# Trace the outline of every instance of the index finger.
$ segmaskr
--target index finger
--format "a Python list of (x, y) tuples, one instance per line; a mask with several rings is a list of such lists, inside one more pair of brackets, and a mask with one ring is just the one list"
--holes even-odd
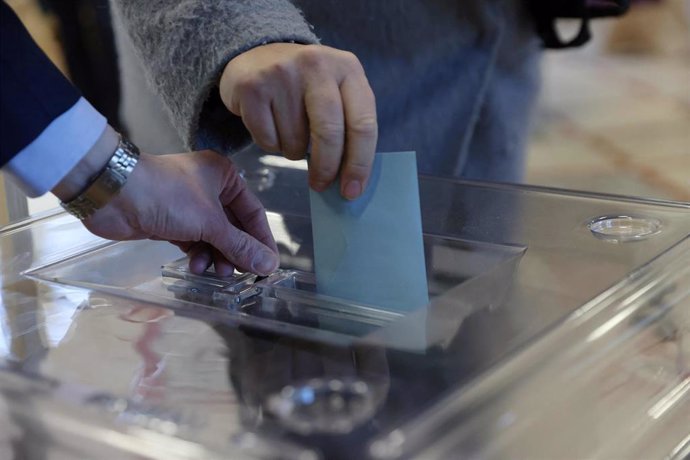
[(278, 254), (278, 249), (269, 226), (265, 210), (259, 199), (247, 188), (244, 182), (241, 178), (237, 177), (233, 180), (236, 182), (230, 189), (223, 192), (220, 197), (221, 203), (225, 210), (228, 211), (236, 218), (237, 222), (231, 222), (237, 225), (248, 234), (255, 238)]

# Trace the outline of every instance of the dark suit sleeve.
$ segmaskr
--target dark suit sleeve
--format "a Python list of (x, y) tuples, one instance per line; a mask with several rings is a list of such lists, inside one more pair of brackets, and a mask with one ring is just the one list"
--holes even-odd
[(25, 147), (38, 137), (51, 122), (72, 107), (81, 97), (79, 91), (67, 80), (38, 47), (11, 8), (4, 2), (0, 2), (0, 168), (4, 165)]

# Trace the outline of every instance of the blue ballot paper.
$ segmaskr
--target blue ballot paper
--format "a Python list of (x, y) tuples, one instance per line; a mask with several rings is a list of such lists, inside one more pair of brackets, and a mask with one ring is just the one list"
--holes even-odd
[(408, 311), (425, 306), (428, 302), (428, 293), (425, 264), (415, 152), (376, 153), (370, 181), (363, 195), (356, 200), (349, 201), (341, 197), (339, 183), (334, 183), (324, 192), (310, 192), (312, 229), (313, 230), (315, 269), (318, 293), (397, 311)]

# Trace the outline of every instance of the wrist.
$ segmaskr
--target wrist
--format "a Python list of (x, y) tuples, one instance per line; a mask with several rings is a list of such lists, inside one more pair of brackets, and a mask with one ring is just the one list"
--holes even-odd
[(57, 197), (63, 202), (68, 202), (80, 194), (94, 179), (105, 167), (118, 146), (119, 140), (119, 136), (115, 130), (108, 125), (97, 141), (84, 157), (51, 191)]
[[(62, 207), (71, 214), (81, 220), (85, 220), (112, 201), (126, 184), (130, 176), (134, 171), (140, 156), (137, 147), (121, 137), (117, 136), (118, 143), (114, 151), (107, 160), (106, 165), (99, 168), (103, 152), (109, 151), (103, 146), (109, 144), (107, 133), (102, 145), (94, 149), (93, 155), (83, 161), (77, 169), (64, 181), (63, 186), (55, 194), (59, 196), (72, 196), (72, 198), (61, 202)], [(81, 186), (80, 191), (73, 195), (73, 190), (78, 190)], [(83, 185), (86, 180), (86, 186)]]

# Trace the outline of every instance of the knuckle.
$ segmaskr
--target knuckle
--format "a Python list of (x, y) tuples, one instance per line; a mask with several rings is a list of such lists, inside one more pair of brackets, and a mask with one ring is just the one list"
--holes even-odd
[(245, 77), (237, 81), (236, 90), (242, 98), (259, 99), (264, 99), (266, 95), (265, 84), (262, 77)]
[(355, 72), (363, 72), (364, 70), (362, 65), (360, 61), (354, 53), (347, 51), (341, 51), (340, 54), (342, 61), (348, 70)]
[(321, 46), (315, 45), (305, 46), (300, 56), (300, 64), (304, 67), (310, 70), (321, 70), (326, 66), (328, 58), (327, 54)]
[(314, 124), (313, 135), (316, 141), (322, 143), (329, 145), (327, 146), (338, 145), (342, 142), (344, 132), (344, 128), (342, 124), (337, 122), (333, 122), (321, 121), (321, 122)]
[(372, 115), (366, 116), (360, 116), (349, 122), (347, 127), (350, 132), (355, 135), (365, 137), (372, 137), (376, 135), (378, 130), (378, 126), (376, 117)]
[(376, 103), (377, 104), (375, 95), (367, 80), (366, 88), (363, 94), (369, 99), (369, 102), (374, 109), (375, 112)]
[(225, 159), (225, 163), (227, 166), (225, 170), (226, 174), (227, 183), (232, 186), (240, 190), (244, 189), (245, 187), (244, 181), (240, 180), (241, 178), (240, 170), (231, 159), (226, 157)]
[(227, 165), (221, 170), (222, 176), (222, 193), (226, 193), (229, 189), (235, 194), (242, 192), (246, 186), (245, 183), (241, 178), (240, 174), (231, 161), (228, 158), (225, 164)]
[(207, 242), (223, 253), (232, 262), (244, 260), (250, 255), (251, 250), (251, 246), (247, 238), (238, 232), (236, 237), (230, 237), (229, 232), (227, 219), (223, 216), (215, 216), (209, 219), (204, 230), (205, 234), (202, 236), (202, 240)]
[(263, 206), (260, 206), (255, 209), (247, 213), (244, 217), (244, 219), (250, 227), (255, 226), (263, 222), (266, 218), (266, 212)]
[(290, 62), (286, 61), (279, 61), (272, 64), (270, 68), (269, 72), (280, 80), (282, 81), (289, 80), (292, 78), (294, 70), (293, 66)]
[(251, 260), (252, 246), (248, 238), (241, 234), (236, 238), (231, 239), (231, 245), (230, 250), (233, 256), (229, 261), (243, 265), (242, 262), (246, 261)]

